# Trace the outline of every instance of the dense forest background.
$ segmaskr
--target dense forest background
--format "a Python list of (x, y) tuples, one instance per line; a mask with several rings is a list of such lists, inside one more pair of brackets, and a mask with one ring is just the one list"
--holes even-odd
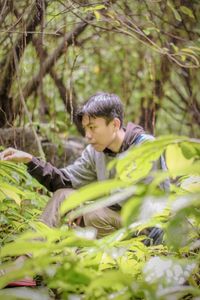
[(77, 125), (74, 119), (77, 106), (97, 91), (107, 91), (117, 93), (124, 101), (126, 120), (142, 124), (146, 130), (157, 135), (172, 133), (195, 137), (199, 137), (200, 103), (199, 83), (200, 77), (199, 63), (200, 55), (200, 4), (198, 0), (154, 1), (147, 0), (141, 1), (67, 1), (23, 0), (17, 1), (1, 0), (0, 21), (0, 66), (1, 70), (0, 79), (0, 128), (29, 125), (48, 124), (52, 131), (66, 130), (71, 133), (76, 134)]

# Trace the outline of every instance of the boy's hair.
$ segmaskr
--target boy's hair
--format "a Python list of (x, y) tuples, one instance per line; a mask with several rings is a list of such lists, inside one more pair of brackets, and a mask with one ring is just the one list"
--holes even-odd
[(78, 110), (77, 114), (77, 118), (80, 123), (82, 122), (82, 118), (84, 114), (89, 115), (87, 116), (95, 118), (97, 117), (101, 117), (105, 119), (107, 124), (112, 120), (117, 117), (121, 122), (120, 127), (122, 127), (123, 123), (123, 107), (122, 103), (120, 99), (117, 95), (103, 92), (99, 92), (94, 95), (90, 97), (82, 107)]

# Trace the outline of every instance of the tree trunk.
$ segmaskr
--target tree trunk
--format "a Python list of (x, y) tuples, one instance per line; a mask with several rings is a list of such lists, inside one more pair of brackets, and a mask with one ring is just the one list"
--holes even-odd
[(15, 58), (16, 56), (18, 63), (22, 56), (27, 45), (31, 42), (33, 35), (32, 31), (35, 31), (37, 25), (41, 22), (42, 12), (42, 0), (36, 0), (34, 8), (31, 13), (27, 18), (27, 22), (26, 31), (25, 31), (19, 35), (7, 56), (0, 64), (1, 65), (0, 84), (0, 127), (7, 127), (11, 126), (13, 121), (15, 117), (15, 111), (13, 111), (13, 100), (11, 96), (9, 96), (12, 83), (14, 77), (16, 73)]

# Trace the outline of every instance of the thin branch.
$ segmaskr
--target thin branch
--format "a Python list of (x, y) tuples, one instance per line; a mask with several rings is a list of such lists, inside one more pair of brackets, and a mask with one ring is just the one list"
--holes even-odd
[(5, 19), (9, 12), (9, 7), (7, 5), (7, 1), (9, 0), (5, 0), (5, 1), (2, 8), (0, 15), (0, 25), (3, 23)]
[(172, 119), (180, 124), (181, 122), (181, 120), (176, 117), (175, 116), (176, 113), (173, 114), (171, 109), (166, 109), (168, 108), (161, 107), (162, 110), (169, 115)]
[(17, 80), (19, 91), (20, 99), (23, 106), (25, 112), (29, 121), (31, 128), (35, 137), (39, 152), (42, 159), (45, 160), (45, 155), (39, 138), (37, 134), (33, 124), (32, 121), (31, 117), (26, 104), (24, 96), (22, 91), (20, 79), (18, 68), (18, 60), (17, 55), (14, 49), (14, 60), (16, 72)]
[[(0, 32), (5, 33), (12, 33), (21, 34), (25, 34), (26, 31), (26, 34), (33, 34), (31, 35), (36, 34), (40, 34), (43, 32), (39, 31), (28, 31), (30, 30), (24, 31), (10, 31), (0, 30)], [(44, 31), (43, 34), (46, 35), (52, 35), (59, 36), (59, 34), (55, 32), (48, 32)]]
[(169, 81), (172, 86), (178, 95), (184, 103), (188, 106), (188, 102), (186, 98), (185, 98), (177, 87), (172, 81), (171, 79), (170, 81)]
[(31, 41), (32, 37), (29, 33), (30, 32), (40, 23), (41, 19), (40, 6), (41, 8), (41, 0), (36, 0), (35, 10), (34, 11), (34, 15), (32, 11), (30, 16), (28, 16), (27, 20), (28, 22), (27, 27), (27, 31), (24, 31), (18, 38), (14, 44), (13, 47), (10, 52), (2, 63), (2, 66), (6, 66), (3, 70), (3, 75), (1, 81), (1, 90), (5, 90), (3, 89), (9, 90), (12, 82), (12, 79), (15, 73), (15, 68), (13, 67), (14, 63), (14, 60), (13, 53), (17, 53), (16, 54), (19, 61), (25, 49), (24, 44), (25, 43), (27, 44), (26, 45)]
[(172, 98), (168, 95), (166, 95), (166, 98), (177, 107), (182, 111), (185, 112), (186, 111), (185, 108), (181, 107), (178, 103), (175, 102), (173, 98)]
[[(76, 55), (74, 60), (72, 66), (70, 73), (69, 88), (69, 99), (71, 114), (70, 113), (71, 125), (73, 122), (73, 117), (74, 113), (73, 108), (73, 101), (72, 103), (73, 95), (73, 73), (75, 66), (78, 56), (79, 55)], [(66, 96), (67, 98), (67, 93)]]
[[(21, 20), (23, 21), (23, 19), (22, 19), (24, 15), (28, 13), (28, 14), (31, 14), (35, 4), (35, 2), (34, 0), (28, 8), (28, 12), (26, 10), (23, 12), (24, 13), (20, 15), (15, 23), (10, 26), (6, 31), (5, 29), (5, 33), (11, 32), (12, 31), (12, 27), (13, 28), (17, 27), (15, 26), (18, 25)], [(15, 10), (16, 12), (16, 9)]]
[[(82, 23), (76, 26), (73, 31), (65, 35), (60, 43), (57, 47), (52, 54), (47, 57), (43, 64), (43, 75), (47, 74), (50, 70), (55, 64), (56, 62), (63, 53), (64, 49), (66, 51), (69, 46), (69, 45), (73, 44), (73, 40), (75, 40), (83, 31), (87, 25), (87, 23), (83, 22)], [(39, 73), (33, 77), (31, 81), (27, 84), (26, 85), (24, 89), (24, 97), (27, 98), (35, 89), (38, 86), (40, 78)], [(88, 15), (87, 19), (91, 19), (91, 15)]]

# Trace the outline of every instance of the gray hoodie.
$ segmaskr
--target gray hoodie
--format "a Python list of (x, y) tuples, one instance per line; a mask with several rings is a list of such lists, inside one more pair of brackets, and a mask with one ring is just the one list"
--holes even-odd
[[(74, 163), (64, 168), (60, 169), (53, 166), (49, 163), (46, 163), (34, 157), (31, 162), (28, 163), (28, 172), (34, 177), (49, 190), (53, 192), (60, 188), (72, 187), (76, 189), (95, 181), (102, 181), (108, 179), (114, 178), (115, 174), (115, 170), (107, 171), (107, 166), (110, 161), (115, 157), (121, 157), (129, 149), (138, 145), (145, 141), (150, 140), (154, 140), (154, 136), (146, 134), (140, 126), (133, 123), (129, 123), (125, 129), (125, 137), (120, 150), (119, 153), (114, 153), (108, 149), (106, 149), (102, 152), (98, 152), (89, 144), (82, 153), (81, 157), (77, 159)], [(166, 164), (162, 156), (159, 161), (154, 164), (153, 169), (158, 168), (166, 170)], [(169, 190), (169, 180), (162, 183), (161, 188), (167, 191)], [(146, 182), (147, 183), (151, 180), (149, 176)]]

